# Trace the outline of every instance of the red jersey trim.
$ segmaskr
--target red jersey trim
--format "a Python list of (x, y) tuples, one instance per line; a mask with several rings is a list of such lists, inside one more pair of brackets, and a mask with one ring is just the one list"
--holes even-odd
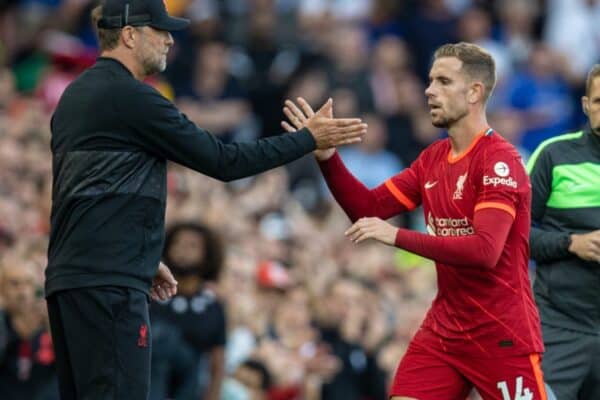
[(513, 219), (516, 218), (516, 213), (515, 209), (503, 203), (497, 202), (483, 202), (477, 204), (474, 209), (475, 212), (482, 209), (489, 208), (494, 208), (499, 209), (505, 211), (510, 214), (513, 218)]
[(449, 150), (447, 159), (450, 164), (453, 164), (459, 161), (469, 154), (482, 137), (486, 135), (484, 134), (491, 128), (485, 128), (485, 129), (478, 133), (467, 149), (461, 153), (455, 156), (452, 156), (452, 149)]
[(398, 189), (394, 184), (391, 179), (390, 179), (385, 182), (385, 185), (394, 197), (403, 205), (410, 211), (416, 208), (416, 204), (413, 202)]
[(532, 353), (529, 358), (531, 363), (538, 388), (539, 392), (541, 396), (541, 400), (547, 400), (547, 396), (544, 381), (543, 374), (540, 363), (540, 357), (538, 353)]

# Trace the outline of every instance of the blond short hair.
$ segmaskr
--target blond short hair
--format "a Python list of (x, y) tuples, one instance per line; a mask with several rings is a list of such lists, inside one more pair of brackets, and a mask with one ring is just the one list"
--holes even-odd
[(462, 70), (469, 78), (481, 81), (484, 86), (484, 103), (489, 98), (496, 84), (496, 71), (495, 62), (492, 56), (480, 46), (474, 44), (463, 42), (452, 44), (446, 44), (437, 49), (434, 55), (434, 60), (446, 57), (453, 57), (459, 59), (462, 63)]
[(593, 81), (596, 77), (600, 76), (600, 64), (595, 64), (588, 73), (586, 81), (586, 96), (589, 96), (591, 88)]

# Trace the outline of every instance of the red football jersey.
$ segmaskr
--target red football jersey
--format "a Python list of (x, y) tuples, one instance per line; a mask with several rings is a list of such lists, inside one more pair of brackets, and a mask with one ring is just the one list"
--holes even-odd
[(485, 208), (496, 208), (508, 213), (515, 218), (497, 265), (493, 268), (477, 268), (437, 263), (438, 294), (414, 340), (425, 340), (431, 345), (439, 346), (443, 351), (485, 357), (526, 354), (543, 351), (538, 311), (533, 300), (528, 272), (531, 188), (521, 158), (516, 149), (493, 130), (488, 130), (477, 137), (466, 151), (456, 158), (452, 157), (449, 139), (439, 141), (429, 146), (409, 168), (384, 183), (395, 198), (410, 210), (422, 203), (428, 234), (439, 236), (465, 236), (474, 234), (472, 222), (475, 211)]

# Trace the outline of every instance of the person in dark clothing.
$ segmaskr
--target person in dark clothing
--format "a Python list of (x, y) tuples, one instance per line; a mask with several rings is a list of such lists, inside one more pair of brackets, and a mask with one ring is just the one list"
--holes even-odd
[(64, 91), (51, 120), (51, 145), (53, 157), (53, 184), (51, 224), (45, 287), (62, 399), (147, 399), (149, 389), (151, 336), (148, 308), (148, 292), (153, 298), (165, 300), (176, 293), (177, 283), (167, 267), (159, 262), (163, 245), (166, 191), (166, 161), (170, 160), (217, 179), (228, 181), (256, 174), (294, 160), (316, 149), (357, 142), (367, 130), (359, 119), (331, 120), (323, 116), (332, 105), (330, 100), (303, 131), (253, 142), (224, 144), (208, 132), (196, 126), (169, 101), (142, 81), (145, 77), (165, 70), (168, 50), (174, 43), (169, 31), (185, 29), (190, 21), (169, 16), (162, 0), (107, 0), (93, 12), (102, 54), (96, 63), (77, 78)]
[(46, 325), (43, 310), (39, 308), (37, 304), (41, 299), (37, 298), (38, 279), (36, 279), (36, 267), (30, 263), (16, 257), (5, 257), (0, 264), (0, 292), (4, 309), (0, 311), (0, 397), (4, 400), (58, 400), (58, 394), (55, 367), (55, 357), (49, 331)]
[[(388, 398), (386, 391), (385, 379), (383, 374), (377, 365), (374, 356), (364, 346), (360, 337), (351, 337), (349, 325), (361, 325), (372, 321), (360, 320), (359, 313), (354, 312), (359, 308), (353, 302), (360, 302), (366, 294), (363, 284), (351, 277), (342, 277), (331, 284), (327, 291), (325, 299), (319, 309), (317, 322), (323, 342), (327, 345), (332, 355), (339, 359), (339, 370), (326, 379), (321, 389), (321, 398), (326, 399), (363, 399), (382, 400)], [(362, 331), (362, 326), (358, 331)]]
[(546, 380), (560, 400), (600, 399), (600, 298), (598, 294), (600, 282), (600, 64), (593, 67), (588, 76), (585, 95), (582, 99), (583, 109), (589, 120), (589, 127), (579, 132), (561, 135), (543, 142), (532, 155), (527, 166), (532, 186), (532, 227), (530, 236), (531, 256), (537, 263), (536, 278), (534, 285), (535, 299), (540, 312), (545, 350), (542, 366)]
[(167, 232), (163, 260), (171, 269), (178, 284), (178, 294), (170, 299), (154, 303), (151, 307), (152, 325), (160, 321), (181, 333), (182, 338), (190, 350), (196, 368), (185, 373), (195, 375), (197, 384), (187, 390), (187, 398), (201, 398), (207, 400), (218, 400), (225, 371), (226, 316), (224, 307), (212, 287), (218, 280), (223, 265), (223, 246), (217, 234), (204, 225), (188, 222), (175, 224)]
[(193, 350), (186, 342), (180, 330), (173, 326), (166, 319), (154, 318), (151, 311), (152, 348), (151, 381), (149, 400), (162, 400), (166, 399), (183, 400), (202, 397), (190, 395), (197, 393), (198, 381), (198, 364)]

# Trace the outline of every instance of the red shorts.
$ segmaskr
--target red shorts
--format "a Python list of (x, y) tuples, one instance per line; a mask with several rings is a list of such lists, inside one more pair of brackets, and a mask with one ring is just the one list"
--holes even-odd
[(398, 367), (391, 390), (390, 396), (401, 396), (413, 398), (420, 400), (465, 400), (474, 386), (484, 400), (547, 400), (543, 378), (540, 355), (536, 353), (529, 355), (504, 357), (500, 358), (477, 358), (445, 353), (436, 349), (417, 343), (413, 340)]

